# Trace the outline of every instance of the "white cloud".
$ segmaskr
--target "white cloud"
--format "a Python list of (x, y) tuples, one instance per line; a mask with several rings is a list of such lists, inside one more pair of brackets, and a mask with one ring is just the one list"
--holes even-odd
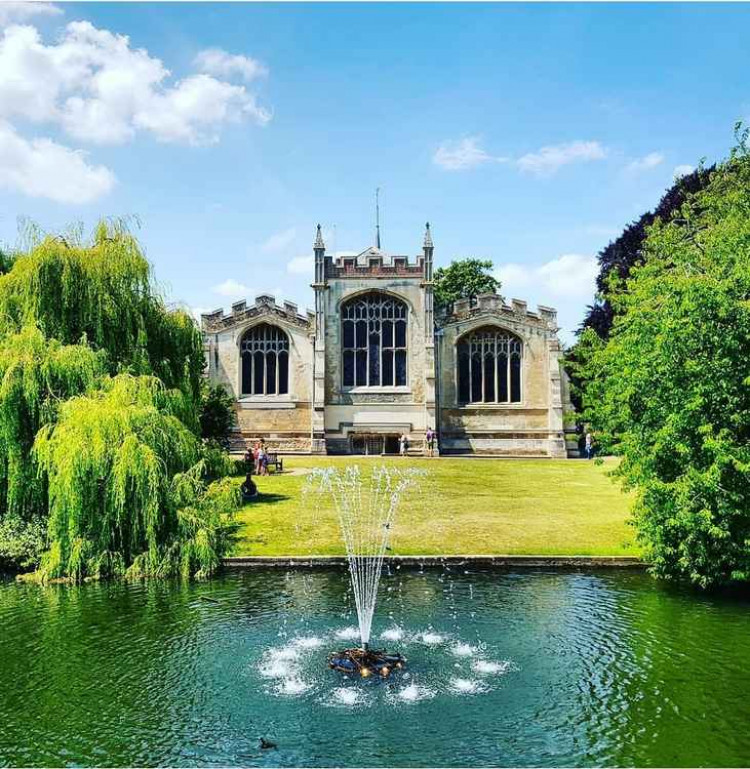
[(663, 154), (657, 152), (653, 152), (632, 161), (626, 166), (626, 171), (630, 173), (637, 173), (649, 170), (663, 163), (665, 158)]
[(129, 37), (96, 28), (86, 20), (67, 24), (59, 41), (45, 46), (36, 28), (29, 26), (10, 26), (0, 39), (0, 118), (21, 117), (32, 121), (58, 124), (70, 135), (80, 140), (104, 144), (118, 144), (131, 140), (138, 131), (149, 131), (160, 141), (196, 145), (217, 142), (221, 127), (228, 123), (250, 120), (262, 125), (268, 122), (270, 114), (257, 104), (256, 97), (244, 87), (224, 82), (204, 73), (191, 75), (171, 85), (167, 83), (170, 73), (159, 59), (153, 57), (144, 49), (131, 48)]
[(299, 256), (292, 259), (287, 263), (287, 272), (293, 274), (307, 274), (311, 275), (314, 269), (314, 258), (313, 254), (308, 256)]
[(590, 297), (593, 292), (593, 287), (598, 271), (598, 263), (595, 257), (576, 254), (566, 254), (539, 267), (536, 272), (541, 279), (544, 286), (551, 292), (558, 295), (585, 297)]
[(456, 141), (445, 141), (438, 147), (433, 156), (433, 163), (445, 170), (452, 171), (467, 170), (491, 162), (506, 162), (507, 158), (491, 156), (482, 148), (479, 137), (467, 137)]
[(290, 246), (296, 237), (296, 228), (291, 228), (274, 234), (261, 244), (261, 251), (268, 253), (272, 253), (282, 251)]
[(607, 155), (607, 150), (598, 141), (576, 141), (570, 143), (546, 146), (534, 153), (529, 153), (523, 156), (516, 161), (519, 169), (523, 172), (530, 173), (540, 177), (553, 175), (564, 166), (578, 162), (586, 162), (604, 159)]
[(62, 9), (50, 2), (15, 2), (11, 0), (3, 0), (0, 4), (0, 27), (6, 26), (12, 23), (19, 23), (27, 20), (35, 16), (57, 16), (63, 13)]
[(598, 272), (598, 264), (595, 257), (576, 254), (566, 254), (537, 267), (533, 267), (512, 263), (502, 265), (496, 269), (495, 275), (501, 282), (501, 293), (507, 297), (517, 296), (521, 298), (529, 290), (551, 297), (578, 298), (584, 299), (593, 297), (596, 276)]
[(251, 292), (249, 288), (243, 284), (233, 279), (227, 279), (222, 283), (217, 285), (212, 288), (213, 292), (222, 296), (230, 298), (239, 298), (249, 296)]
[(695, 170), (694, 166), (686, 164), (676, 166), (673, 172), (673, 176), (675, 180), (687, 175), (691, 174)]
[(9, 124), (0, 122), (0, 187), (35, 197), (43, 197), (62, 203), (82, 204), (91, 202), (108, 193), (116, 182), (112, 172), (103, 166), (92, 166), (87, 163), (83, 152), (74, 150), (44, 138), (28, 140), (19, 135)]
[(256, 60), (243, 55), (234, 55), (216, 47), (199, 52), (195, 58), (194, 63), (198, 70), (204, 73), (221, 77), (231, 77), (236, 75), (248, 82), (267, 75), (268, 71), (266, 67)]

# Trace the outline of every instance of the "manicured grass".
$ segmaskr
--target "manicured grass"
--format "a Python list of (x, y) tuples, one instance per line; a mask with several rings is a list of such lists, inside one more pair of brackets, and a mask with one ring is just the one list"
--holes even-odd
[(612, 462), (601, 464), (579, 460), (426, 459), (334, 458), (290, 457), (284, 459), (285, 473), (256, 479), (261, 496), (258, 501), (247, 504), (239, 516), (241, 525), (233, 555), (281, 556), (286, 555), (335, 555), (344, 553), (335, 512), (330, 504), (316, 512), (301, 498), (306, 468), (355, 463), (367, 468), (379, 463), (422, 468), (428, 471), (421, 493), (409, 497), (400, 508), (391, 536), (391, 554), (631, 555), (640, 555), (632, 527), (627, 524), (631, 500), (608, 475)]

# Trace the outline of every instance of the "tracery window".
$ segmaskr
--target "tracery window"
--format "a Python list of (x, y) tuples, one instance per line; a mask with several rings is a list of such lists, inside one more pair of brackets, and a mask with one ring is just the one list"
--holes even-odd
[(407, 307), (405, 303), (387, 294), (371, 293), (348, 301), (342, 307), (342, 330), (343, 386), (348, 387), (358, 387), (405, 386), (407, 381)]
[(461, 338), (457, 346), (458, 368), (458, 394), (460, 403), (517, 403), (521, 401), (521, 376), (522, 342), (518, 337), (506, 331), (492, 327), (482, 327)]
[(242, 337), (240, 348), (242, 367), (242, 395), (274, 395), (289, 393), (289, 339), (285, 332), (279, 327), (263, 323), (248, 330)]

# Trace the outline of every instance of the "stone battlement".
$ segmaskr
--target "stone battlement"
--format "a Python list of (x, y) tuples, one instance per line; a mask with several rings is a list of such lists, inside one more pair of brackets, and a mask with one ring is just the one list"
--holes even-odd
[(466, 319), (488, 312), (503, 314), (529, 321), (541, 323), (552, 329), (557, 329), (557, 310), (543, 305), (538, 305), (536, 312), (529, 310), (526, 302), (515, 298), (510, 300), (510, 304), (506, 304), (504, 297), (496, 293), (486, 293), (477, 296), (474, 300), (464, 299), (459, 300), (454, 303), (450, 312), (446, 314), (442, 320), (442, 325)]
[(304, 315), (300, 313), (297, 304), (289, 301), (277, 304), (274, 296), (267, 294), (256, 296), (252, 305), (248, 305), (246, 300), (237, 301), (231, 305), (231, 313), (226, 314), (222, 308), (201, 315), (201, 329), (205, 332), (217, 332), (262, 315), (268, 315), (299, 325), (312, 328), (314, 323), (314, 312), (308, 309)]
[(424, 278), (424, 255), (419, 255), (414, 261), (410, 261), (408, 256), (387, 254), (376, 247), (371, 247), (356, 255), (325, 256), (325, 278), (332, 278), (391, 277), (398, 276), (420, 278)]

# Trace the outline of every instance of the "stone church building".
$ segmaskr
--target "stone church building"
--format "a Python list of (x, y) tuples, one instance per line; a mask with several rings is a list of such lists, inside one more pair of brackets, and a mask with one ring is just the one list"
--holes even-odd
[(421, 254), (413, 260), (371, 246), (356, 256), (328, 256), (319, 225), (314, 245), (314, 311), (301, 312), (291, 301), (278, 305), (272, 296), (259, 295), (252, 306), (243, 301), (233, 304), (229, 315), (220, 310), (201, 316), (208, 377), (235, 394), (237, 414), (237, 445), (263, 437), (271, 450), (302, 453), (361, 454), (397, 453), (399, 435), (407, 435), (410, 453), (423, 453), (426, 428), (437, 431), (439, 452), (561, 457), (567, 456), (562, 411), (570, 409), (554, 310), (540, 305), (535, 312), (515, 298), (508, 304), (495, 293), (456, 302), (449, 312), (435, 315), (433, 299), (433, 242), (428, 224)]

